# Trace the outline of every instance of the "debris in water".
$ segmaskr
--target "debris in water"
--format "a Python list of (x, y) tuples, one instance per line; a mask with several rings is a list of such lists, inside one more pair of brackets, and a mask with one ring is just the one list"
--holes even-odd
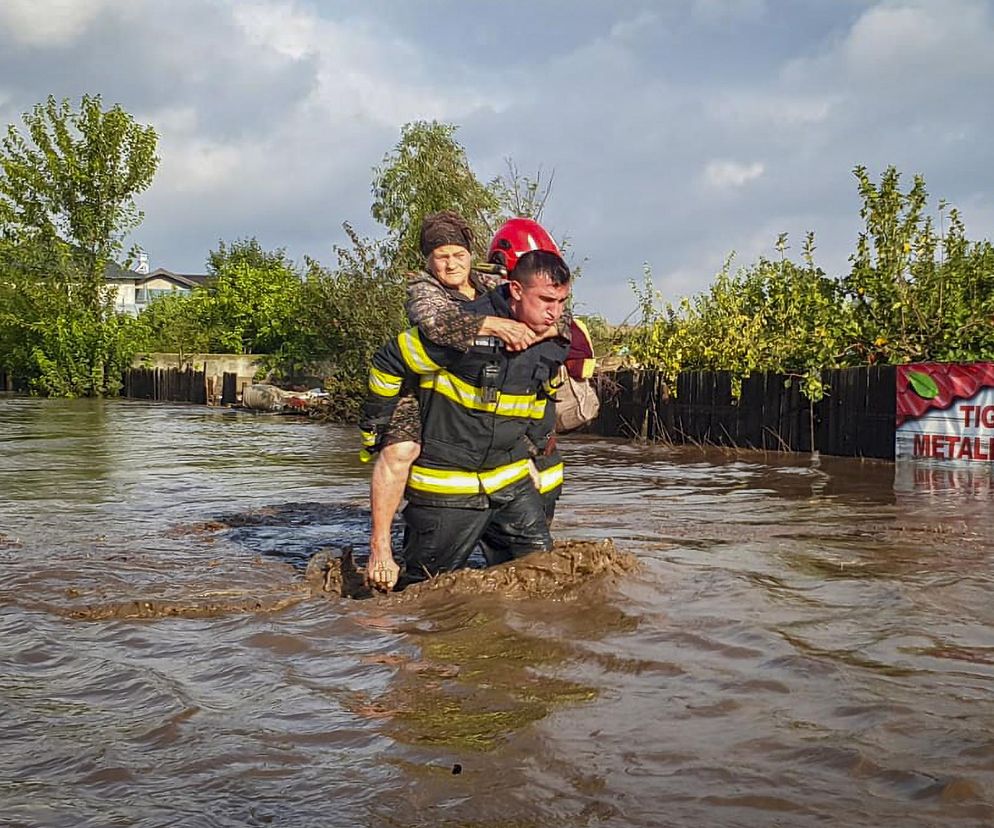
[[(552, 551), (533, 553), (519, 559), (483, 569), (465, 569), (441, 574), (427, 581), (410, 586), (401, 592), (375, 595), (383, 600), (408, 601), (429, 593), (443, 591), (455, 595), (480, 594), (496, 594), (510, 598), (575, 599), (591, 580), (613, 579), (637, 570), (638, 564), (634, 555), (617, 551), (612, 540), (592, 541), (557, 541)], [(351, 548), (346, 548), (340, 557), (329, 551), (316, 552), (309, 562), (305, 577), (314, 592), (352, 598), (373, 598), (375, 593), (365, 584), (363, 570), (356, 566)]]

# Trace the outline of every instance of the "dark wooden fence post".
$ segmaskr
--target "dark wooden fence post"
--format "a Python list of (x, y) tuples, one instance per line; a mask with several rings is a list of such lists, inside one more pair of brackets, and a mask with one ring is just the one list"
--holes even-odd
[(163, 369), (139, 367), (125, 370), (122, 377), (122, 393), (126, 398), (207, 404), (206, 376), (204, 371), (196, 371), (192, 367)]
[(235, 405), (237, 402), (237, 374), (232, 372), (224, 372), (222, 376), (222, 390), (221, 405)]
[[(622, 371), (598, 382), (603, 404), (594, 430), (601, 435), (660, 440), (676, 443), (716, 444), (775, 451), (821, 452), (826, 454), (894, 459), (896, 369), (891, 365), (822, 371), (821, 379), (827, 394), (814, 405), (802, 394), (800, 377), (774, 373), (753, 373), (742, 380), (738, 401), (731, 399), (732, 377), (728, 372), (685, 371), (676, 378), (676, 395), (671, 398), (661, 378), (654, 372)], [(225, 375), (225, 402), (228, 398), (228, 375)]]

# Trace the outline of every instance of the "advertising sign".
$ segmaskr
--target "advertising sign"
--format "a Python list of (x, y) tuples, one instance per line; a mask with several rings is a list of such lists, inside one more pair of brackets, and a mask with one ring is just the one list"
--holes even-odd
[(897, 366), (896, 383), (897, 387), (895, 459), (899, 460), (942, 461), (959, 464), (994, 463), (994, 362), (973, 363), (917, 363)]

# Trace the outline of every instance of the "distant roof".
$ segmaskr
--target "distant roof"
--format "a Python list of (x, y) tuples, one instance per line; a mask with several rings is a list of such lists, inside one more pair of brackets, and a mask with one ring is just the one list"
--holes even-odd
[(129, 270), (114, 262), (108, 262), (104, 270), (105, 281), (130, 281), (141, 277), (141, 275)]
[(140, 281), (145, 282), (155, 278), (164, 278), (171, 279), (192, 288), (193, 287), (203, 285), (209, 277), (205, 274), (178, 274), (163, 268), (158, 268), (146, 275), (137, 274)]
[(191, 288), (202, 285), (208, 280), (207, 274), (178, 274), (163, 268), (158, 268), (147, 274), (143, 274), (136, 271), (127, 269), (116, 263), (110, 261), (105, 268), (105, 280), (110, 282), (119, 281), (134, 281), (138, 286), (154, 278), (162, 278), (170, 280), (184, 287)]

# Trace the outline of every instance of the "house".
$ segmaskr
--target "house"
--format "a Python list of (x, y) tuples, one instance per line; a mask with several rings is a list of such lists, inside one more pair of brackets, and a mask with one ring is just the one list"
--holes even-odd
[(116, 312), (137, 316), (151, 301), (160, 296), (173, 294), (178, 295), (188, 295), (194, 287), (202, 286), (209, 277), (204, 274), (178, 274), (160, 267), (148, 273), (147, 258), (141, 256), (135, 270), (129, 270), (113, 263), (109, 264), (105, 271), (105, 283), (114, 289), (115, 307)]

